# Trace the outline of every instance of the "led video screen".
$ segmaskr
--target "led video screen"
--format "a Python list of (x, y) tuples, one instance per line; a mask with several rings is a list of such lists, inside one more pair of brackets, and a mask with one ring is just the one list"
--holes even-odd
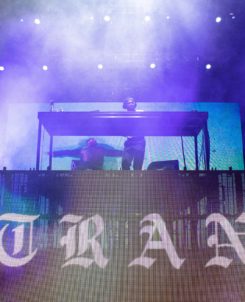
[[(208, 126), (210, 138), (210, 168), (220, 170), (228, 170), (231, 166), (233, 170), (240, 170), (244, 169), (242, 151), (242, 141), (240, 117), (239, 105), (234, 103), (143, 103), (138, 103), (137, 110), (148, 112), (149, 111), (162, 111), (166, 112), (171, 111), (195, 111), (208, 112)], [(6, 166), (8, 169), (27, 170), (35, 168), (37, 141), (38, 118), (37, 117), (38, 112), (43, 112), (51, 110), (49, 104), (14, 103), (8, 105), (7, 116), (7, 124), (4, 137), (5, 139), (1, 153), (1, 158), (2, 166)], [(183, 170), (185, 157), (187, 170), (195, 170), (195, 159), (193, 137), (183, 137), (183, 148), (180, 136), (172, 137), (164, 137), (146, 136), (146, 141), (145, 156), (143, 164), (143, 168), (145, 171), (151, 162), (159, 161), (178, 160), (180, 169)], [(53, 165), (53, 170), (70, 170), (71, 166), (72, 160), (79, 160), (79, 155), (74, 157), (70, 154), (75, 150), (79, 151), (84, 147), (89, 136), (83, 136), (81, 132), (81, 136), (54, 137), (54, 143), (53, 148), (54, 152)], [(54, 111), (118, 111), (123, 112), (122, 103), (58, 103), (54, 104)], [(123, 150), (126, 137), (120, 136), (100, 136), (95, 138), (100, 145), (110, 150)], [(40, 165), (42, 170), (46, 170), (48, 165), (49, 137), (45, 131), (42, 133), (42, 143)], [(106, 156), (104, 162), (103, 170), (121, 170), (121, 156)], [(203, 137), (201, 132), (198, 137), (198, 157), (200, 165), (200, 169), (204, 169), (203, 152), (202, 148), (203, 142)]]
[(79, 301), (94, 302), (138, 302), (245, 301), (244, 279), (245, 274), (244, 259), (244, 191), (245, 185), (243, 172), (218, 171), (201, 173), (180, 171), (53, 171), (1, 171), (0, 179), (0, 301), (9, 302), (39, 302), (43, 301), (52, 302)]

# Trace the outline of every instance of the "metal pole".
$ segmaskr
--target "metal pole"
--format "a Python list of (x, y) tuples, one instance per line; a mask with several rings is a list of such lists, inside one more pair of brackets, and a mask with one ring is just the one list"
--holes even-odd
[(207, 122), (206, 122), (203, 130), (204, 132), (205, 146), (206, 162), (206, 169), (209, 170), (210, 170), (210, 140), (208, 128)]
[(52, 162), (53, 148), (53, 137), (54, 136), (50, 135), (50, 139), (49, 154), (49, 169), (52, 170)]
[(37, 148), (36, 159), (36, 170), (39, 170), (40, 160), (40, 155), (41, 139), (42, 125), (40, 120), (39, 119), (38, 134)]
[(197, 135), (194, 136), (195, 151), (195, 156), (196, 170), (198, 171), (199, 170), (198, 155), (198, 144)]

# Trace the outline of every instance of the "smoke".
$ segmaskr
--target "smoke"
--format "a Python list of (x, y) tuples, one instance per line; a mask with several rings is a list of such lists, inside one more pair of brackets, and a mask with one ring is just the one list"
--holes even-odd
[(1, 92), (0, 115), (1, 122), (0, 132), (1, 138), (0, 161), (1, 167), (5, 166), (9, 169), (13, 169), (17, 167), (20, 169), (24, 169), (31, 168), (26, 166), (27, 158), (32, 165), (34, 161), (36, 147), (37, 119), (37, 112), (42, 105), (47, 111), (47, 107), (42, 104), (43, 97), (41, 87), (38, 80), (32, 75), (27, 72), (23, 72), (23, 69), (15, 65), (10, 68), (7, 68), (4, 77), (4, 81), (1, 82)]
[[(100, 1), (96, 0), (84, 1), (75, 0), (67, 1), (52, 0), (48, 2), (39, 0), (25, 5), (25, 9), (19, 9), (19, 18), (8, 20), (6, 34), (6, 44), (1, 46), (5, 53), (4, 57), (12, 68), (12, 74), (4, 80), (6, 87), (17, 87), (20, 98), (23, 92), (18, 87), (24, 82), (23, 98), (27, 97), (28, 84), (30, 88), (32, 100), (47, 101), (55, 96), (56, 100), (62, 101), (74, 99), (79, 102), (84, 95), (89, 100), (93, 96), (117, 97), (119, 91), (123, 91), (127, 94), (134, 93), (136, 97), (146, 101), (145, 95), (155, 97), (161, 95), (165, 101), (178, 100), (184, 96), (185, 100), (191, 101), (196, 99), (199, 86), (198, 63), (205, 65), (203, 59), (206, 55), (210, 57), (213, 41), (210, 37), (213, 23), (210, 19), (207, 23), (206, 14), (208, 6), (206, 1), (154, 0), (136, 0)], [(25, 75), (16, 81), (15, 69), (24, 70)], [(156, 70), (152, 71), (149, 67), (151, 63), (156, 63)], [(48, 65), (49, 69), (46, 73), (42, 69), (42, 65)], [(40, 24), (33, 24), (35, 18), (40, 18)], [(97, 70), (97, 64), (103, 64), (103, 70)], [(109, 16), (108, 21), (104, 20), (104, 16)], [(11, 91), (9, 98), (12, 99)]]
[[(0, 102), (6, 104), (1, 107), (0, 117), (5, 121), (7, 105), (26, 102), (39, 104), (53, 100), (60, 101), (89, 101), (93, 100), (118, 101), (130, 95), (141, 101), (194, 101), (200, 99), (200, 90), (207, 98), (213, 95), (215, 100), (231, 99), (235, 92), (238, 98), (245, 93), (241, 81), (234, 80), (236, 73), (242, 79), (245, 69), (240, 64), (241, 51), (232, 72), (230, 72), (230, 57), (236, 55), (239, 44), (226, 42), (235, 41), (230, 21), (215, 24), (215, 16), (221, 13), (224, 3), (214, 4), (208, 1), (189, 0), (185, 1), (177, 0), (116, 0), (105, 1), (93, 0), (82, 0), (59, 1), (34, 0), (32, 1), (14, 1), (1, 8), (1, 15), (5, 21), (1, 29), (2, 37), (0, 44), (0, 65), (5, 65), (5, 71), (0, 73)], [(29, 124), (30, 116), (19, 108), (19, 115), (15, 114), (11, 121), (13, 129), (11, 143), (6, 143), (7, 151), (16, 156), (15, 151), (22, 147), (28, 137), (28, 131), (20, 130), (25, 127), (31, 134), (32, 128)], [(222, 64), (219, 72), (215, 65), (225, 60), (227, 67), (227, 74), (233, 74), (233, 79), (227, 78)], [(213, 63), (216, 73), (212, 71), (205, 73), (204, 64)], [(156, 69), (152, 70), (148, 66), (152, 63), (156, 63)], [(40, 24), (34, 24), (34, 18), (40, 18)], [(41, 70), (43, 65), (48, 65), (48, 71)], [(103, 64), (102, 71), (97, 68), (97, 64)], [(4, 162), (4, 152), (1, 151), (2, 162)], [(108, 15), (110, 19), (104, 20)]]

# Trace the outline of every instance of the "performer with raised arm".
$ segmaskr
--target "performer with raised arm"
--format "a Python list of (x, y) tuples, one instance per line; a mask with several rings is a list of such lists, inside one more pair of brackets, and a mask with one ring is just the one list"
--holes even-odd
[[(143, 165), (144, 158), (145, 152), (145, 138), (142, 136), (139, 136), (135, 137), (127, 137), (127, 139), (124, 144), (124, 148), (122, 158), (122, 170), (130, 170), (131, 165), (133, 164), (133, 169), (136, 170), (141, 170)], [(130, 112), (131, 111), (135, 111), (137, 105), (136, 101), (132, 98), (131, 97), (126, 99), (123, 103), (123, 108)]]
[(96, 139), (91, 137), (84, 142), (76, 148), (60, 150), (53, 151), (52, 155), (55, 157), (68, 157), (79, 158), (79, 160), (72, 160), (71, 167), (72, 170), (100, 170), (104, 169), (104, 161), (105, 157), (121, 157), (123, 152), (122, 150), (118, 150), (111, 146), (106, 144), (98, 143)]
[(103, 169), (104, 160), (105, 152), (99, 145), (98, 147), (97, 141), (93, 138), (89, 138), (86, 142), (86, 147), (81, 150), (81, 164), (80, 168), (82, 169), (101, 170)]

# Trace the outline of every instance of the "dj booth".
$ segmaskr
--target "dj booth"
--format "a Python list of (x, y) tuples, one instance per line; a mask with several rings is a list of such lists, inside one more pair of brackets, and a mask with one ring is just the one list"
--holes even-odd
[(50, 136), (49, 153), (49, 168), (52, 169), (53, 138), (56, 136), (184, 136), (194, 137), (195, 157), (195, 164), (196, 170), (199, 170), (198, 147), (198, 136), (203, 130), (204, 140), (204, 149), (205, 169), (209, 171), (210, 165), (210, 144), (208, 128), (208, 113), (195, 111), (187, 112), (142, 112), (138, 111), (132, 112), (106, 112), (95, 111), (91, 112), (39, 112), (38, 117), (39, 121), (37, 150), (36, 161), (36, 170), (40, 169), (40, 158), (42, 139), (42, 132), (44, 128)]

